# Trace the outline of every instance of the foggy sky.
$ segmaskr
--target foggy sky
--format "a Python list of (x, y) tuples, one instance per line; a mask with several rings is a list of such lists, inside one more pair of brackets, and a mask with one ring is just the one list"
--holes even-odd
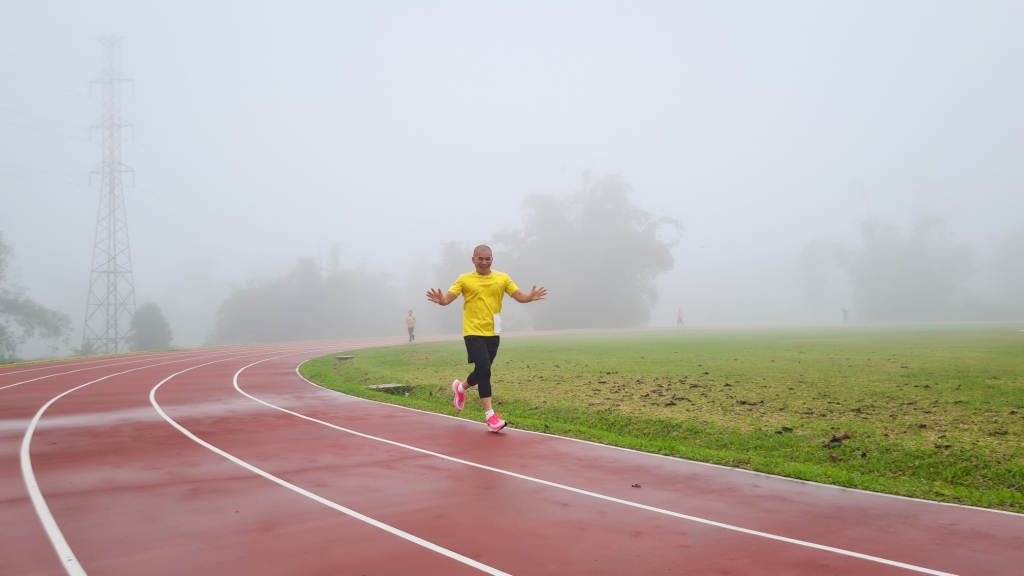
[[(159, 303), (171, 323), (177, 345), (198, 345), (211, 327), (210, 316), (232, 286), (279, 276), (301, 256), (326, 259), (333, 243), (342, 244), (342, 266), (365, 265), (394, 273), (408, 293), (409, 308), (421, 309), (441, 242), (453, 240), (473, 245), (522, 222), (521, 201), (530, 192), (561, 193), (578, 189), (583, 169), (597, 177), (615, 173), (634, 188), (633, 201), (653, 214), (680, 218), (685, 228), (673, 272), (662, 277), (653, 325), (672, 325), (681, 306), (690, 326), (835, 321), (850, 302), (848, 288), (836, 286), (831, 300), (812, 310), (801, 294), (800, 249), (820, 239), (857, 245), (861, 221), (872, 216), (909, 228), (918, 217), (942, 217), (955, 237), (979, 249), (981, 264), (996, 238), (1024, 225), (1024, 4), (1016, 1), (786, 2), (500, 2), (62, 1), (6, 0), (0, 4), (0, 230), (15, 253), (14, 277), (38, 303), (69, 313), (77, 326), (71, 342), (79, 344), (87, 295), (99, 182), (87, 174), (100, 164), (100, 135), (87, 129), (100, 119), (100, 87), (88, 85), (101, 71), (99, 36), (122, 35), (121, 71), (135, 80), (123, 90), (122, 117), (135, 125), (123, 134), (122, 162), (136, 171), (125, 187), (137, 303)], [(545, 283), (508, 270), (520, 285)]]

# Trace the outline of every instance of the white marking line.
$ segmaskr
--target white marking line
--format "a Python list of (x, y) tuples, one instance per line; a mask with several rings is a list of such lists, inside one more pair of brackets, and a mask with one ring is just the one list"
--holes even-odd
[[(48, 378), (70, 374), (84, 371), (123, 365), (128, 364), (135, 364), (153, 360), (153, 357), (147, 357), (109, 364), (97, 366), (89, 366), (64, 372), (49, 374), (3, 386), (0, 386), (0, 390), (2, 390)], [(210, 357), (212, 354), (205, 354), (183, 358), (179, 355), (174, 357), (180, 360), (186, 360), (192, 358), (203, 358)], [(221, 355), (225, 355), (231, 352), (217, 352)]]
[[(42, 415), (48, 407), (60, 398), (78, 388), (73, 388), (47, 402), (36, 414), (30, 423), (22, 442), (20, 450), (20, 460), (24, 482), (38, 517), (58, 556), (63, 562), (67, 573), (72, 576), (85, 576), (86, 572), (82, 568), (59, 528), (42, 495), (32, 468), (29, 452), (29, 448), (34, 431)], [(80, 386), (87, 386), (88, 383)]]
[(172, 354), (183, 355), (191, 351), (183, 350), (174, 352), (154, 353), (141, 353), (121, 354), (91, 358), (71, 359), (56, 359), (40, 361), (39, 363), (27, 364), (27, 368), (18, 370), (0, 371), (0, 376), (6, 376), (28, 372), (37, 372), (42, 370), (72, 366), (84, 366), (92, 368), (102, 368), (110, 365), (88, 366), (117, 359), (130, 358), (138, 362), (148, 361), (161, 356), (168, 356)]
[[(20, 462), (24, 481), (32, 503), (46, 533), (69, 575), (74, 576), (87, 576), (85, 572), (66, 540), (55, 520), (39, 488), (31, 463), (30, 448), (32, 438), (41, 418), (47, 409), (58, 400), (75, 391), (100, 381), (139, 370), (182, 361), (183, 359), (177, 358), (169, 361), (139, 367), (102, 377), (70, 389), (52, 398), (38, 410), (27, 428), (20, 447)], [(238, 358), (270, 352), (267, 350), (206, 363), (201, 366)], [(205, 357), (200, 356), (184, 360), (197, 360)], [(220, 353), (205, 356), (210, 357), (224, 354)]]
[(127, 364), (137, 363), (137, 361), (129, 361), (127, 362), (122, 362), (96, 367), (89, 367), (72, 370), (65, 372), (50, 374), (31, 379), (18, 382), (0, 387), (1, 390), (49, 378), (59, 376), (80, 372), (96, 368), (105, 368)]
[[(324, 505), (432, 551), (440, 554), (494, 576), (512, 576), (506, 573), (406, 532), (350, 509), (286, 481), (210, 444), (196, 436), (168, 416), (156, 401), (156, 392), (163, 384), (176, 376), (200, 366), (196, 366), (171, 375), (156, 385), (150, 392), (150, 402), (161, 416), (169, 423), (193, 441), (252, 472), (288, 489)], [(238, 375), (248, 367), (267, 361), (287, 356), (287, 354), (273, 358), (268, 358), (244, 367), (237, 372), (234, 377), (236, 390)], [(272, 408), (279, 409), (247, 394), (242, 393), (249, 398)]]
[[(214, 356), (224, 356), (246, 352), (253, 352), (253, 347), (234, 347), (232, 348), (204, 349), (179, 353), (174, 352), (154, 354), (150, 354), (145, 357), (135, 356), (130, 360), (97, 366), (88, 366), (69, 371), (50, 374), (7, 385), (0, 386), (0, 390), (6, 389), (44, 379), (90, 370), (143, 362), (171, 357), (181, 361), (194, 359), (207, 358)], [(305, 350), (304, 346), (296, 344), (279, 344), (275, 345), (267, 345), (260, 349), (260, 352), (278, 351), (291, 349), (299, 351)], [(81, 363), (67, 363), (65, 366), (75, 366)], [(9, 372), (0, 374), (2, 376), (21, 372)], [(235, 357), (237, 358), (254, 355), (250, 353)], [(95, 360), (87, 363), (99, 362), (102, 360)], [(217, 351), (211, 354), (213, 350)]]
[(901, 568), (935, 576), (957, 576), (949, 573), (843, 549), (745, 528), (659, 508), (601, 494), (468, 461), (359, 432), (313, 418), (269, 403), (253, 396), (242, 390), (238, 384), (238, 375), (244, 370), (256, 364), (273, 359), (269, 358), (242, 368), (235, 376), (235, 388), (242, 394), (271, 408), (357, 436), (473, 467), (599, 499), (653, 512), (760, 537), (816, 549)]

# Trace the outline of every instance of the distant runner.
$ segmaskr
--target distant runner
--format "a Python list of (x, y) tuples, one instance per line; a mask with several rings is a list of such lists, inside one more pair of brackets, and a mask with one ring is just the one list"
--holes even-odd
[(498, 432), (507, 425), (493, 409), (491, 398), (491, 366), (497, 353), (500, 342), (501, 322), (500, 316), (503, 298), (506, 293), (520, 303), (543, 300), (547, 292), (544, 287), (538, 288), (534, 286), (529, 294), (523, 293), (507, 274), (491, 269), (493, 258), (491, 249), (484, 244), (474, 248), (472, 259), (476, 271), (460, 275), (445, 294), (439, 289), (428, 289), (427, 299), (444, 307), (462, 295), (464, 299), (463, 324), (464, 339), (468, 355), (468, 363), (474, 364), (474, 368), (463, 383), (456, 379), (451, 385), (455, 395), (453, 403), (457, 410), (463, 410), (468, 388), (479, 385), (478, 391), (484, 410), (487, 425), (492, 432)]
[(411, 343), (415, 338), (414, 332), (416, 321), (415, 317), (412, 310), (408, 310), (408, 315), (405, 321), (408, 330), (409, 338), (408, 342)]

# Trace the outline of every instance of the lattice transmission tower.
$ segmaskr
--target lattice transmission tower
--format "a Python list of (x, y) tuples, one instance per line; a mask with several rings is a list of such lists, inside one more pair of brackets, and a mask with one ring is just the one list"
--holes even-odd
[(132, 80), (120, 72), (120, 44), (124, 38), (117, 36), (99, 37), (102, 48), (102, 74), (91, 83), (100, 84), (102, 91), (101, 120), (90, 128), (102, 133), (102, 159), (100, 165), (90, 173), (100, 175), (100, 190), (91, 273), (82, 346), (82, 351), (89, 354), (118, 353), (127, 349), (127, 341), (136, 309), (127, 221), (121, 176), (134, 171), (121, 163), (121, 130), (132, 125), (120, 118), (121, 85)]

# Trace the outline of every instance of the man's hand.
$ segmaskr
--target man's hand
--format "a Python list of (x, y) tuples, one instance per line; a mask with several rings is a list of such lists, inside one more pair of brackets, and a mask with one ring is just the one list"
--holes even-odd
[(521, 303), (526, 303), (539, 300), (543, 300), (547, 293), (546, 289), (542, 287), (538, 289), (535, 284), (529, 294), (525, 293), (520, 289), (516, 290), (511, 296), (512, 298)]
[(446, 294), (442, 293), (441, 289), (429, 289), (426, 295), (428, 300), (443, 306), (447, 305), (449, 303), (446, 299)]
[(538, 289), (535, 285), (532, 288), (530, 295), (530, 301), (543, 300), (547, 293), (546, 289), (543, 286)]

